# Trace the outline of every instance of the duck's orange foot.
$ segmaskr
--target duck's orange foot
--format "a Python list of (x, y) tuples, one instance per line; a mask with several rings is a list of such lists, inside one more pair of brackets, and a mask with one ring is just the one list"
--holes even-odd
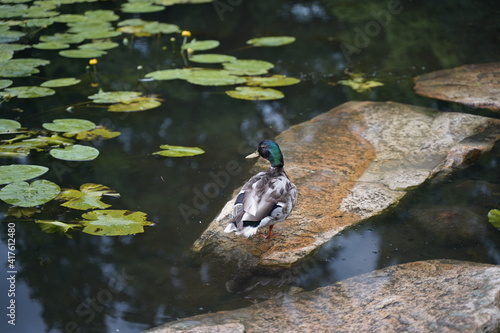
[(265, 239), (273, 239), (281, 235), (281, 233), (274, 233), (272, 232), (273, 226), (272, 224), (269, 228), (269, 229), (267, 234), (259, 234)]

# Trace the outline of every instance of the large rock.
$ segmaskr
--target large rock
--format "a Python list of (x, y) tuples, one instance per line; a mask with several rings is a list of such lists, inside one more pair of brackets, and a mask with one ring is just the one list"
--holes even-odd
[[(283, 132), (276, 139), (284, 152), (286, 172), (298, 187), (299, 195), (297, 206), (288, 219), (274, 228), (283, 235), (273, 240), (266, 240), (256, 236), (248, 239), (223, 232), (231, 213), (233, 202), (228, 202), (217, 219), (213, 221), (192, 247), (194, 252), (215, 255), (235, 264), (241, 269), (254, 267), (277, 268), (289, 267), (316, 249), (346, 227), (379, 213), (397, 202), (412, 188), (421, 184), (430, 177), (471, 163), (483, 153), (489, 150), (500, 135), (500, 121), (468, 114), (446, 113), (424, 108), (389, 102), (349, 102)], [(269, 167), (262, 159), (256, 166), (261, 171)]]
[(399, 265), (355, 277), (311, 291), (262, 302), (243, 309), (200, 315), (172, 322), (147, 331), (151, 333), (175, 333), (188, 332), (192, 333), (237, 332), (366, 332), (500, 332), (500, 266), (450, 261), (427, 261)]
[(442, 100), (461, 103), (476, 108), (486, 108), (494, 110), (500, 110), (500, 62), (494, 63), (467, 65), (451, 69), (440, 70), (422, 75), (415, 78), (415, 91), (419, 94), (424, 96)]

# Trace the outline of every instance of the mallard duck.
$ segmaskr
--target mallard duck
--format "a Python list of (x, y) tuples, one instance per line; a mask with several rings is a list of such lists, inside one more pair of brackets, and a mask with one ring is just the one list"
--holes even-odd
[(269, 161), (272, 166), (265, 172), (260, 172), (253, 176), (242, 188), (236, 197), (231, 220), (224, 232), (228, 233), (234, 232), (238, 235), (242, 235), (248, 237), (255, 235), (258, 228), (269, 226), (268, 233), (262, 237), (269, 239), (273, 239), (281, 234), (272, 232), (274, 224), (285, 220), (290, 214), (296, 203), (298, 191), (296, 187), (289, 179), (284, 170), (284, 161), (282, 153), (277, 143), (271, 140), (265, 140), (260, 143), (256, 152), (245, 157), (248, 158), (253, 158), (261, 156)]

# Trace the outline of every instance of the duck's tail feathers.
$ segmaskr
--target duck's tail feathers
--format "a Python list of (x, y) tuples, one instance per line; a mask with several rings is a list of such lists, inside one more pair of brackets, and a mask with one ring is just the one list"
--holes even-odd
[(225, 233), (235, 232), (237, 231), (236, 224), (234, 222), (230, 222), (224, 230)]
[(259, 228), (255, 227), (248, 226), (246, 227), (245, 227), (241, 230), (236, 232), (236, 235), (242, 235), (248, 238), (256, 234), (258, 229)]

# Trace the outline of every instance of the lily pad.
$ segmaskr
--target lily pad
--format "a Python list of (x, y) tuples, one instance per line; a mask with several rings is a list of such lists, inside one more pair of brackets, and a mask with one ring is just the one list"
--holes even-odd
[(0, 43), (7, 43), (14, 42), (18, 40), (25, 35), (25, 33), (17, 31), (8, 30), (6, 31), (0, 31)]
[(115, 42), (111, 42), (107, 41), (103, 42), (102, 41), (100, 42), (94, 42), (86, 44), (80, 45), (79, 47), (80, 49), (89, 50), (107, 50), (115, 48), (119, 46), (119, 44)]
[(175, 146), (169, 145), (161, 145), (160, 148), (164, 150), (152, 153), (154, 154), (152, 155), (159, 155), (169, 157), (178, 157), (193, 156), (205, 153), (205, 151), (200, 148), (196, 147)]
[(488, 212), (488, 219), (489, 221), (494, 227), (499, 228), (500, 228), (500, 210), (494, 209), (493, 209)]
[(57, 42), (69, 44), (78, 44), (82, 42), (85, 38), (82, 36), (77, 34), (63, 33), (57, 33), (53, 35), (46, 35), (40, 36), (39, 40), (42, 42)]
[(360, 77), (353, 77), (352, 79), (346, 80), (342, 80), (338, 81), (339, 84), (351, 87), (351, 88), (357, 92), (363, 92), (377, 86), (383, 86), (383, 83), (377, 81), (371, 80), (365, 80), (364, 78)]
[(88, 131), (84, 131), (77, 133), (76, 138), (78, 140), (84, 140), (89, 141), (97, 139), (105, 140), (106, 139), (110, 139), (119, 136), (121, 133), (117, 131), (112, 131), (103, 126), (97, 126), (97, 127), (93, 129)]
[(295, 42), (295, 37), (289, 36), (276, 36), (272, 37), (265, 37), (255, 38), (247, 41), (247, 45), (248, 44), (258, 47), (270, 47), (286, 45)]
[(80, 223), (84, 226), (83, 232), (94, 235), (103, 236), (112, 236), (136, 234), (144, 232), (144, 226), (154, 225), (154, 223), (146, 220), (147, 216), (144, 212), (136, 212), (125, 210), (95, 210), (83, 214), (82, 217), (87, 220)]
[(101, 56), (107, 53), (107, 52), (103, 50), (85, 49), (73, 49), (71, 50), (64, 50), (59, 52), (59, 55), (70, 58), (96, 58)]
[(20, 128), (21, 128), (21, 124), (18, 122), (13, 120), (7, 119), (0, 119), (0, 134), (3, 134), (10, 133), (14, 132)]
[(57, 159), (69, 161), (87, 161), (94, 160), (99, 155), (99, 151), (93, 147), (80, 145), (73, 145), (62, 148), (51, 149), (49, 153), (53, 157)]
[(63, 190), (56, 199), (66, 201), (66, 202), (61, 204), (61, 206), (79, 210), (98, 209), (107, 208), (111, 206), (102, 202), (101, 199), (103, 195), (116, 197), (120, 197), (120, 194), (103, 185), (90, 183), (87, 183), (80, 186), (80, 190), (68, 189)]
[(52, 89), (44, 87), (28, 86), (20, 86), (18, 87), (10, 87), (5, 89), (4, 91), (0, 92), (0, 95), (4, 96), (15, 97), (23, 99), (32, 98), (36, 98), (48, 96), (55, 94), (55, 91)]
[(59, 233), (63, 234), (69, 238), (72, 238), (71, 234), (68, 233), (73, 229), (81, 229), (82, 227), (81, 225), (75, 224), (69, 224), (62, 222), (58, 221), (44, 220), (37, 220), (36, 223), (38, 223), (43, 231), (47, 233)]
[(129, 103), (133, 101), (142, 95), (142, 93), (133, 91), (117, 91), (105, 92), (101, 90), (99, 93), (89, 96), (88, 98), (93, 100), (94, 103)]
[(47, 167), (35, 165), (22, 165), (15, 164), (9, 165), (0, 166), (0, 185), (27, 180), (41, 176), (49, 170)]
[(197, 55), (192, 55), (189, 59), (190, 61), (200, 63), (218, 63), (229, 62), (237, 60), (237, 58), (232, 56), (221, 54), (195, 54)]
[(189, 75), (190, 70), (188, 69), (169, 69), (165, 70), (162, 70), (151, 72), (145, 75), (145, 77), (150, 78), (157, 80), (168, 80), (181, 79), (185, 79), (185, 77)]
[(220, 42), (216, 40), (206, 40), (200, 41), (194, 40), (190, 42), (183, 45), (182, 44), (182, 49), (185, 50), (189, 49), (193, 51), (202, 51), (212, 49), (218, 47), (220, 44)]
[(244, 78), (234, 75), (230, 72), (225, 70), (209, 69), (193, 69), (185, 75), (184, 79), (193, 84), (205, 86), (215, 86), (232, 85), (247, 82)]
[(43, 42), (32, 45), (32, 47), (36, 48), (37, 49), (43, 49), (50, 50), (65, 49), (70, 47), (70, 44), (65, 43), (56, 41), (50, 41), (48, 42)]
[(0, 80), (0, 89), (3, 89), (12, 85), (13, 81), (11, 80)]
[(273, 75), (269, 77), (246, 77), (247, 82), (246, 84), (250, 86), (272, 87), (283, 86), (293, 85), (299, 83), (300, 81), (299, 79), (291, 77), (287, 77), (282, 75)]
[(226, 91), (226, 94), (233, 98), (239, 99), (250, 100), (271, 100), (280, 99), (284, 97), (284, 95), (281, 91), (269, 88), (251, 87), (236, 87), (235, 90)]
[(12, 216), (18, 218), (26, 218), (34, 216), (36, 214), (41, 212), (41, 210), (37, 208), (31, 207), (9, 207), (7, 212), (8, 216)]
[(119, 103), (111, 105), (106, 109), (110, 112), (134, 112), (143, 111), (155, 108), (161, 105), (161, 102), (155, 97), (139, 97), (135, 99), (126, 103)]
[(226, 70), (234, 74), (239, 75), (257, 75), (266, 74), (269, 70), (275, 66), (271, 63), (260, 60), (236, 60), (236, 61), (224, 63), (223, 66)]
[(121, 10), (125, 13), (137, 13), (135, 14), (143, 13), (147, 13), (156, 12), (164, 10), (165, 7), (156, 5), (146, 2), (129, 2), (123, 4)]
[(96, 124), (90, 121), (82, 119), (65, 118), (61, 119), (56, 119), (51, 123), (43, 123), (42, 125), (45, 129), (56, 132), (65, 132), (74, 133), (91, 130), (96, 127)]
[(0, 192), (0, 199), (9, 204), (22, 207), (32, 207), (43, 204), (55, 198), (59, 194), (60, 190), (59, 186), (52, 182), (45, 180), (36, 180), (30, 184), (26, 182), (16, 182), (5, 186)]
[(55, 79), (46, 81), (41, 84), (42, 87), (63, 87), (68, 86), (75, 85), (81, 82), (81, 80), (74, 78), (61, 78), (59, 79)]

